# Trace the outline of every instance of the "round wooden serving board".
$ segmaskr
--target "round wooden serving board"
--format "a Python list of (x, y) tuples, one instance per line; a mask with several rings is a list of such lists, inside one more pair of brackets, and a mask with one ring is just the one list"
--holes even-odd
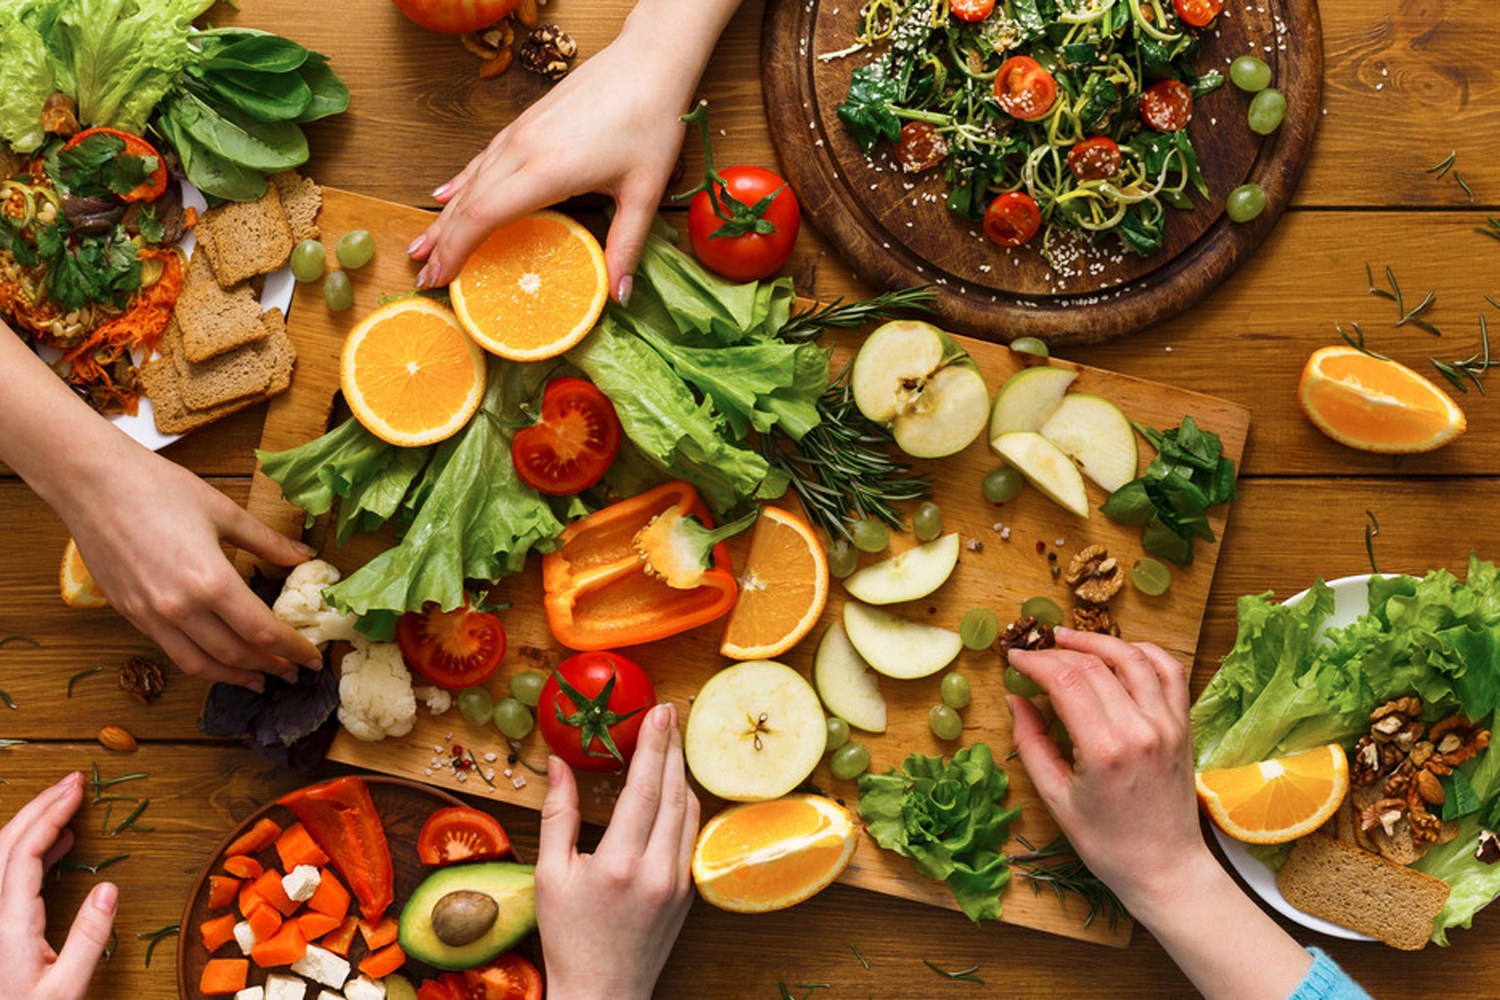
[[(762, 89), (781, 164), (809, 219), (836, 245), (866, 280), (889, 288), (934, 283), (941, 315), (961, 331), (1004, 343), (1027, 334), (1057, 344), (1094, 343), (1132, 332), (1185, 310), (1231, 273), (1265, 238), (1288, 203), (1306, 160), (1321, 110), (1322, 32), (1315, 0), (1231, 0), (1212, 28), (1203, 33), (1195, 69), (1225, 71), (1234, 57), (1251, 52), (1268, 62), (1289, 106), (1278, 132), (1262, 139), (1245, 125), (1249, 96), (1228, 83), (1196, 102), (1190, 133), (1212, 196), (1207, 203), (1194, 193), (1194, 211), (1168, 210), (1164, 250), (1146, 259), (1125, 251), (1117, 237), (1106, 237), (1094, 248), (1068, 233), (1051, 244), (1066, 273), (1054, 273), (1039, 254), (1040, 235), (1026, 248), (1000, 248), (984, 237), (980, 225), (947, 212), (941, 170), (903, 176), (884, 142), (867, 159), (836, 114), (854, 71), (882, 53), (884, 45), (825, 63), (816, 56), (852, 45), (861, 22), (859, 0), (767, 0), (763, 29)], [(1238, 185), (1254, 182), (1266, 189), (1269, 207), (1251, 224), (1233, 225), (1223, 213), (1226, 195)], [(1075, 244), (1082, 253), (1056, 251)]]

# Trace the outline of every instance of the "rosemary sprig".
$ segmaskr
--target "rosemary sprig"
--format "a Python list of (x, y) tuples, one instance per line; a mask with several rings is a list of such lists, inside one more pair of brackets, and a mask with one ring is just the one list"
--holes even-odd
[(508, 745), (511, 751), (511, 756), (515, 757), (515, 762), (519, 763), (536, 775), (546, 777), (548, 772), (544, 769), (540, 768), (528, 761), (522, 753), (522, 746), (520, 742), (516, 740), (508, 740)]
[(1435, 326), (1429, 322), (1420, 318), (1421, 314), (1431, 308), (1436, 299), (1436, 291), (1431, 289), (1418, 305), (1409, 310), (1406, 309), (1402, 292), (1391, 268), (1387, 265), (1384, 270), (1387, 280), (1391, 286), (1389, 291), (1376, 286), (1371, 268), (1367, 261), (1366, 267), (1370, 293), (1392, 300), (1396, 303), (1398, 319), (1394, 326), (1399, 327), (1411, 322), (1437, 336), (1442, 336), (1442, 332)]
[(1379, 288), (1375, 283), (1370, 263), (1365, 263), (1369, 288), (1369, 293), (1398, 302), (1399, 309), (1399, 288), (1396, 284), (1390, 268), (1386, 266), (1386, 273), (1396, 291), (1395, 293)]
[(8, 748), (14, 746), (28, 744), (28, 740), (16, 738), (4, 738), (0, 740), (0, 749)]
[(100, 793), (102, 788), (116, 784), (148, 777), (147, 772), (139, 772), (107, 779), (101, 779), (96, 761), (91, 763), (92, 771), (91, 783), (92, 787), (92, 800), (94, 804), (107, 800), (101, 798)]
[(1336, 330), (1346, 342), (1360, 352), (1376, 360), (1389, 361), (1389, 357), (1373, 352), (1365, 347), (1363, 330), (1358, 322), (1351, 324), (1353, 331), (1352, 335), (1340, 325), (1336, 324)]
[(1488, 217), (1485, 226), (1479, 226), (1473, 227), (1475, 232), (1482, 234), (1500, 242), (1500, 218), (1494, 217)]
[(1364, 529), (1365, 545), (1370, 566), (1373, 574), (1380, 575), (1376, 562), (1374, 553), (1373, 540), (1380, 530), (1377, 520), (1371, 511), (1366, 510), (1368, 521)]
[(147, 932), (141, 932), (137, 934), (138, 939), (150, 939), (145, 953), (144, 966), (149, 968), (152, 955), (155, 947), (164, 939), (180, 931), (181, 924), (172, 924), (155, 931)]
[(74, 685), (79, 679), (101, 672), (103, 669), (102, 665), (81, 671), (69, 678), (67, 682), (66, 697), (72, 698)]
[[(817, 989), (830, 987), (828, 983), (798, 983), (793, 985), (799, 989), (807, 988), (807, 992), (801, 996), (800, 1000), (809, 1000)], [(780, 996), (779, 1000), (798, 1000), (789, 990), (784, 982), (778, 980), (778, 985)]]
[(121, 853), (106, 858), (92, 865), (67, 858), (60, 859), (55, 866), (57, 870), (82, 871), (94, 874), (111, 865), (129, 858), (131, 854)]
[(825, 330), (831, 328), (855, 328), (876, 320), (891, 319), (898, 308), (932, 313), (937, 291), (930, 284), (881, 293), (870, 299), (845, 304), (842, 297), (827, 305), (814, 306), (793, 314), (778, 332), (778, 337), (789, 342), (813, 341)]
[(1460, 173), (1455, 170), (1453, 173), (1455, 180), (1464, 191), (1470, 203), (1474, 203), (1476, 199), (1474, 193), (1468, 184), (1464, 179)]
[(870, 964), (854, 944), (850, 943), (849, 947), (855, 956), (860, 962), (863, 968), (867, 970), (870, 968)]
[(490, 778), (484, 774), (479, 762), (474, 756), (472, 749), (467, 749), (466, 754), (472, 766), (472, 770), (493, 790), (497, 787)]
[(9, 709), (16, 710), (17, 707), (10, 695), (5, 690), (0, 690), (0, 699)]
[(152, 832), (154, 827), (139, 826), (136, 821), (150, 804), (150, 799), (142, 799), (126, 818), (109, 833), (111, 837), (117, 836), (126, 830), (132, 828), (140, 832)]
[(1486, 318), (1481, 314), (1479, 318), (1482, 345), (1481, 351), (1465, 359), (1452, 362), (1440, 361), (1436, 358), (1429, 358), (1439, 372), (1459, 391), (1467, 393), (1468, 389), (1464, 383), (1465, 378), (1470, 379), (1482, 395), (1488, 395), (1480, 377), (1491, 367), (1500, 367), (1500, 360), (1491, 360)]
[(1129, 915), (1113, 891), (1083, 863), (1065, 837), (1059, 835), (1040, 848), (1035, 848), (1024, 838), (1017, 838), (1027, 850), (1006, 856), (1007, 862), (1029, 881), (1034, 893), (1039, 893), (1043, 884), (1052, 888), (1060, 900), (1068, 892), (1074, 893), (1088, 903), (1089, 910), (1084, 922), (1085, 928), (1102, 912), (1106, 915), (1111, 929), (1115, 928), (1121, 916)]
[(0, 638), (0, 648), (3, 648), (13, 643), (25, 643), (29, 644), (30, 648), (40, 648), (40, 642), (32, 637), (18, 634), (13, 634)]
[(1425, 172), (1430, 174), (1435, 173), (1437, 179), (1442, 178), (1454, 165), (1456, 161), (1456, 150), (1450, 152), (1444, 160), (1434, 166), (1427, 168)]
[(112, 959), (118, 945), (118, 936), (117, 931), (112, 930), (109, 940), (102, 952), (104, 963), (108, 964)]
[(922, 962), (935, 972), (946, 978), (968, 981), (984, 985), (985, 980), (973, 974), (981, 967), (977, 964), (963, 970), (953, 971), (944, 970), (923, 957)]

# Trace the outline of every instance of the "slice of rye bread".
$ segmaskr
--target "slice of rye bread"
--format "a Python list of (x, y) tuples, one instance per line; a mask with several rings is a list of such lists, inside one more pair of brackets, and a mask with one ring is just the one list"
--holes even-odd
[(1433, 921), (1451, 892), (1445, 882), (1340, 841), (1315, 833), (1297, 841), (1277, 876), (1277, 885), (1286, 901), (1298, 909), (1368, 935), (1401, 950), (1419, 950), (1429, 942)]
[(161, 434), (183, 434), (257, 403), (264, 397), (260, 395), (251, 396), (201, 410), (189, 410), (183, 402), (179, 390), (179, 378), (175, 364), (169, 357), (161, 356), (139, 368), (141, 383), (146, 395), (152, 402), (155, 424)]
[(272, 382), (272, 377), (283, 364), (282, 356), (290, 347), (279, 312), (261, 314), (268, 335), (260, 340), (202, 362), (194, 362), (186, 358), (181, 345), (181, 331), (175, 320), (169, 323), (163, 343), (163, 352), (172, 356), (179, 374), (179, 388), (183, 402), (189, 409), (200, 410), (246, 396), (267, 392)]
[(222, 288), (229, 289), (254, 276), (277, 270), (286, 264), (294, 245), (292, 231), (275, 185), (268, 185), (266, 193), (255, 202), (228, 202), (205, 212), (195, 226), (195, 232), (209, 258), (215, 276)]
[(268, 180), (277, 190), (295, 242), (320, 238), (321, 231), (315, 220), (322, 206), (322, 190), (311, 178), (305, 178), (293, 169), (270, 175)]
[(261, 318), (261, 309), (252, 290), (245, 285), (226, 292), (215, 282), (200, 281), (186, 283), (177, 303), (174, 316), (181, 329), (184, 358), (194, 362), (201, 362), (265, 338), (268, 332)]

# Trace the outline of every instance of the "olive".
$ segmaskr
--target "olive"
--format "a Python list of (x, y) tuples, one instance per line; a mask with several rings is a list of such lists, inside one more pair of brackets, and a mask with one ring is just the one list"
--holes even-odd
[(439, 939), (449, 946), (460, 947), (470, 944), (484, 936), (494, 924), (498, 916), (498, 904), (494, 898), (484, 893), (470, 890), (456, 890), (443, 896), (434, 904), (431, 915), (431, 921), (434, 932)]

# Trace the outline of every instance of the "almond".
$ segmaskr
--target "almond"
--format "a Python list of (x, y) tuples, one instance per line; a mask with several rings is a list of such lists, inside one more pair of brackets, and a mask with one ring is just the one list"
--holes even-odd
[(137, 740), (124, 728), (114, 725), (106, 725), (98, 732), (97, 741), (108, 750), (125, 753), (136, 751), (138, 745)]

